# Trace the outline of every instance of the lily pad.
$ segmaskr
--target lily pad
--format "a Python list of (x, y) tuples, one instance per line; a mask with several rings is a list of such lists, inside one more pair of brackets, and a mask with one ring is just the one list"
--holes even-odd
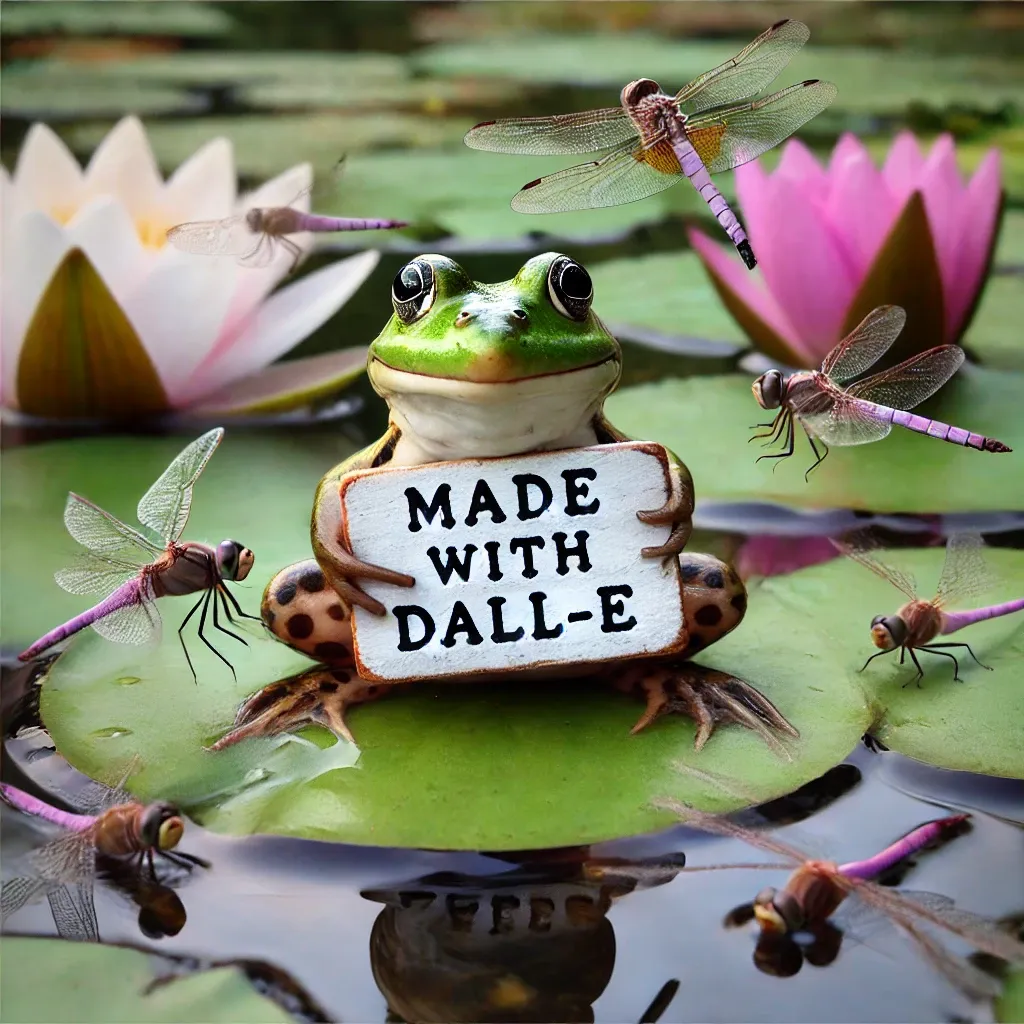
[[(1020, 684), (1020, 667), (1024, 662), (1024, 613), (972, 625), (948, 640), (969, 643), (980, 661), (993, 669), (989, 672), (976, 665), (965, 651), (952, 651), (960, 661), (961, 682), (953, 682), (950, 660), (923, 652), (919, 656), (926, 674), (919, 688), (913, 684), (917, 672), (909, 660), (901, 668), (896, 655), (875, 660), (858, 678), (868, 691), (876, 710), (871, 733), (894, 751), (939, 767), (1024, 779), (1024, 750), (1020, 742), (1020, 723), (1024, 718), (1024, 688)], [(877, 614), (892, 614), (906, 600), (892, 585), (847, 559), (836, 559), (789, 576), (768, 579), (751, 594), (751, 603), (768, 599), (783, 606), (793, 627), (794, 642), (803, 647), (803, 625), (814, 632), (835, 658), (858, 667), (873, 653), (869, 624)], [(993, 589), (974, 601), (974, 607), (1019, 598), (1024, 592), (1024, 551), (992, 548), (985, 555), (995, 577)], [(884, 559), (914, 575), (923, 598), (934, 594), (946, 552), (941, 547), (885, 553)]]
[(1017, 274), (993, 276), (988, 282), (976, 316), (963, 342), (965, 346), (987, 366), (1012, 370), (1024, 370), (1024, 333), (1021, 328), (1021, 321), (1024, 316), (1024, 276)]
[(968, 366), (922, 409), (926, 415), (997, 438), (1017, 450), (1010, 454), (994, 454), (967, 449), (897, 428), (881, 442), (852, 448), (836, 448), (805, 482), (804, 474), (814, 460), (805, 437), (797, 436), (796, 454), (773, 470), (771, 462), (754, 462), (762, 450), (748, 442), (751, 425), (768, 419), (750, 394), (752, 376), (736, 374), (689, 378), (625, 389), (612, 396), (606, 407), (612, 422), (632, 436), (660, 441), (679, 454), (693, 473), (699, 500), (754, 501), (815, 508), (850, 508), (877, 512), (925, 514), (976, 511), (1017, 510), (1024, 508), (1024, 475), (1018, 465), (1024, 445), (1024, 418), (1019, 414), (1024, 375)]
[(126, 948), (49, 939), (4, 936), (3, 943), (3, 969), (0, 992), (5, 1020), (24, 1022), (96, 1022), (100, 1024), (173, 1024), (180, 1021), (231, 1022), (246, 1024), (289, 1024), (294, 1019), (270, 1000), (258, 994), (239, 967), (221, 967), (172, 977), (157, 986), (151, 953)]
[[(488, 40), (486, 46), (477, 41), (437, 45), (414, 56), (413, 65), (431, 73), (499, 77), (532, 83), (604, 86), (617, 90), (632, 79), (651, 76), (671, 91), (734, 56), (750, 39), (676, 41), (661, 35), (617, 32), (589, 34), (511, 34)], [(899, 113), (914, 103), (937, 109), (953, 104), (991, 111), (1024, 100), (1024, 77), (1018, 62), (1007, 59), (954, 55), (934, 56), (902, 50), (897, 62), (888, 50), (839, 47), (815, 47), (812, 43), (797, 53), (778, 80), (778, 88), (802, 79), (825, 78), (838, 85), (835, 109), (858, 113)]]
[(55, 0), (55, 2), (33, 2), (4, 5), (4, 34), (12, 37), (55, 33), (84, 36), (103, 35), (177, 36), (181, 37), (208, 38), (227, 35), (234, 26), (234, 20), (227, 11), (208, 5), (166, 0), (157, 6), (149, 2), (118, 2), (95, 5)]
[(995, 1006), (995, 1019), (1002, 1024), (1021, 1024), (1024, 1020), (1024, 970), (1019, 969), (1012, 971), (1008, 976), (1003, 991), (997, 1000)]
[(1009, 209), (1004, 212), (1003, 221), (1000, 236), (998, 240), (994, 261), (997, 268), (1013, 268), (1019, 271), (1024, 265), (1024, 211)]

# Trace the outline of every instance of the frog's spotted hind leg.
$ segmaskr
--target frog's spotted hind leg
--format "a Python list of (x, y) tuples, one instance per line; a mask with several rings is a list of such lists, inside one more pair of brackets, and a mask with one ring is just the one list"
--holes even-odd
[(261, 605), (261, 616), (266, 627), (277, 639), (294, 649), (328, 665), (350, 667), (355, 664), (352, 655), (350, 611), (327, 583), (324, 574), (315, 560), (309, 559), (286, 567), (272, 578), (265, 589)]
[(795, 737), (800, 735), (771, 702), (752, 686), (732, 675), (680, 659), (670, 658), (645, 664), (635, 664), (614, 682), (619, 689), (646, 697), (647, 707), (631, 732), (638, 733), (665, 713), (684, 713), (696, 722), (695, 749), (701, 750), (718, 724), (735, 723), (756, 731), (772, 749), (783, 750), (775, 732)]
[(355, 743), (345, 719), (347, 709), (353, 705), (377, 699), (395, 688), (366, 682), (345, 669), (318, 666), (305, 672), (271, 684), (250, 697), (239, 709), (232, 729), (208, 748), (215, 751), (224, 749), (250, 737), (265, 737), (296, 730), (310, 724), (319, 724), (331, 730), (337, 737)]
[(687, 657), (707, 647), (736, 628), (744, 617), (747, 606), (747, 595), (743, 582), (733, 567), (711, 555), (685, 552), (680, 558), (680, 570), (683, 583), (683, 600), (685, 624), (690, 636), (688, 645), (681, 655)]

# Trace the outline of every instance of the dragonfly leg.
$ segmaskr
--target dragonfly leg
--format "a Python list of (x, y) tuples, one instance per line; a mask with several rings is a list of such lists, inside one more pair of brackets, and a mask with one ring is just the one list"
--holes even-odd
[[(909, 655), (918, 670), (918, 674), (914, 679), (919, 689), (921, 686), (920, 681), (924, 676), (924, 671), (918, 660), (915, 652), (913, 648), (908, 647), (904, 649)], [(909, 683), (903, 685), (908, 685)]]
[(277, 236), (277, 240), (292, 256), (292, 264), (289, 270), (289, 274), (293, 273), (296, 269), (302, 257), (302, 249), (294, 242), (285, 236)]
[[(223, 633), (237, 640), (247, 647), (248, 644), (246, 640), (220, 625), (218, 618), (218, 603), (223, 600), (223, 594), (219, 589), (209, 591), (214, 595), (212, 604), (213, 610), (213, 620), (214, 628)], [(230, 612), (224, 600), (224, 609), (230, 621)]]
[(811, 472), (819, 465), (823, 462), (829, 453), (829, 449), (825, 442), (819, 439), (818, 440), (824, 450), (823, 454), (819, 454), (814, 437), (808, 432), (808, 440), (816, 458), (815, 463), (805, 472), (805, 481), (807, 481)]
[(199, 600), (195, 603), (180, 625), (178, 631), (178, 636), (188, 664), (193, 676), (195, 685), (197, 685), (197, 676), (186, 646), (183, 635), (184, 628), (203, 602), (205, 596), (200, 596)]
[(261, 616), (248, 614), (244, 612), (234, 595), (225, 585), (222, 591), (226, 601), (230, 602), (235, 614), (242, 618), (250, 619), (256, 621), (262, 621)]
[[(205, 635), (204, 630), (211, 600), (214, 592), (212, 589), (207, 589), (203, 602), (199, 625), (197, 633), (202, 642), (223, 662), (227, 665), (232, 672), (233, 678), (238, 679), (232, 664), (214, 646)], [(214, 606), (214, 617), (216, 617), (216, 606)]]
[(786, 409), (781, 409), (772, 421), (768, 423), (762, 423), (754, 425), (749, 429), (769, 428), (766, 433), (752, 435), (747, 442), (764, 438), (769, 438), (765, 445), (769, 445), (778, 438), (776, 436), (781, 429), (781, 425), (785, 417)]
[[(890, 651), (880, 651), (868, 658), (862, 667), (858, 671), (862, 673), (874, 659), (894, 652), (895, 648)], [(900, 663), (902, 664), (902, 654)]]
[(921, 647), (925, 650), (936, 651), (937, 648), (965, 648), (976, 663), (985, 670), (993, 671), (993, 668), (980, 662), (969, 645), (965, 643), (944, 643), (942, 644), (931, 644)]
[(168, 850), (158, 850), (160, 856), (164, 857), (174, 863), (189, 870), (194, 866), (198, 866), (207, 869), (211, 867), (211, 862), (199, 857), (177, 850), (172, 851)]
[(946, 651), (941, 650), (937, 650), (929, 646), (922, 646), (920, 650), (927, 650), (937, 655), (950, 658), (954, 664), (954, 681), (963, 681), (959, 676), (959, 666), (958, 661), (954, 655)]
[[(780, 452), (760, 456), (756, 461), (760, 461), (763, 459), (784, 459), (789, 457), (794, 453), (795, 431), (792, 415), (787, 408), (785, 420), (785, 435), (784, 450)], [(780, 463), (776, 463), (776, 468)]]

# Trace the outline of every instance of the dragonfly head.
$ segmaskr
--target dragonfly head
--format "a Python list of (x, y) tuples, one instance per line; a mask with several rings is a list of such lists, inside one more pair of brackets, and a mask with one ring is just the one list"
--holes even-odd
[(892, 650), (903, 645), (907, 636), (907, 624), (898, 614), (892, 616), (877, 616), (872, 620), (871, 627), (872, 640), (875, 646), (884, 651)]
[(780, 892), (770, 887), (759, 892), (753, 903), (754, 915), (762, 931), (766, 933), (785, 934), (800, 929), (803, 917), (795, 900), (784, 891)]
[(778, 408), (781, 404), (784, 390), (784, 381), (782, 373), (776, 369), (772, 369), (763, 374), (752, 383), (752, 392), (759, 405), (763, 408), (769, 410)]
[(627, 109), (635, 107), (644, 99), (662, 92), (661, 88), (658, 83), (650, 79), (645, 78), (631, 82), (624, 87), (620, 94), (620, 100), (623, 107)]
[(184, 823), (177, 808), (172, 803), (158, 802), (146, 806), (143, 812), (140, 834), (143, 843), (148, 849), (168, 850), (174, 848), (179, 842), (184, 831)]
[(245, 222), (250, 231), (256, 234), (262, 233), (264, 228), (263, 221), (263, 212), (259, 207), (255, 207), (248, 210), (245, 215)]
[(244, 580), (254, 564), (254, 555), (252, 551), (244, 546), (239, 542), (232, 540), (224, 540), (217, 546), (216, 553), (218, 571), (223, 579), (237, 581)]

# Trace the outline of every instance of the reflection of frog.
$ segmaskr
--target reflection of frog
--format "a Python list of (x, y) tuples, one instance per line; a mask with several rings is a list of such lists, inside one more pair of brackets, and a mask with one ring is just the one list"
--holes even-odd
[[(332, 469), (319, 484), (312, 519), (312, 543), (316, 558), (284, 568), (266, 587), (262, 608), (265, 623), (278, 639), (322, 662), (321, 667), (265, 688), (241, 707), (234, 730), (216, 745), (220, 748), (250, 735), (268, 734), (316, 721), (347, 737), (344, 715), (347, 706), (377, 697), (388, 687), (360, 679), (352, 669), (350, 615), (352, 604), (381, 615), (385, 608), (358, 586), (361, 578), (410, 587), (412, 577), (357, 560), (340, 539), (339, 484), (353, 471), (475, 457), (497, 457), (629, 440), (603, 416), (603, 401), (618, 383), (622, 350), (592, 310), (593, 287), (587, 271), (569, 257), (549, 252), (527, 261), (513, 280), (495, 285), (475, 284), (458, 264), (441, 255), (420, 256), (401, 269), (393, 284), (394, 315), (370, 349), (368, 372), (374, 388), (389, 403), (390, 426), (383, 438)], [(681, 558), (688, 646), (679, 655), (650, 657), (603, 666), (599, 673), (621, 689), (643, 695), (648, 705), (634, 732), (666, 712), (684, 712), (696, 720), (698, 749), (719, 722), (737, 722), (773, 740), (771, 731), (796, 732), (765, 697), (740, 679), (684, 660), (726, 634), (740, 622), (746, 609), (746, 589), (733, 568), (708, 555), (685, 554)], [(663, 546), (643, 548), (643, 558), (677, 557), (689, 539), (694, 498), (690, 473), (675, 456), (671, 456), (672, 493), (661, 509), (637, 511), (640, 520), (672, 528)]]

